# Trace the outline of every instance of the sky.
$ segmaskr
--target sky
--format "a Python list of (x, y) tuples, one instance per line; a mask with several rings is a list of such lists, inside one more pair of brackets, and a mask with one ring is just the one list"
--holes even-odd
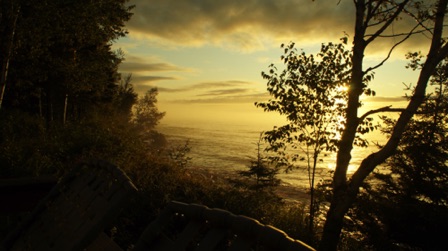
[[(115, 50), (119, 48), (125, 53), (125, 60), (118, 70), (124, 75), (132, 73), (132, 83), (139, 94), (144, 94), (150, 87), (158, 87), (158, 108), (167, 113), (162, 122), (170, 124), (189, 123), (205, 123), (209, 120), (236, 123), (270, 123), (279, 119), (276, 114), (269, 114), (254, 106), (254, 102), (266, 101), (270, 98), (266, 90), (266, 81), (261, 76), (261, 72), (268, 70), (268, 66), (273, 63), (280, 68), (282, 64), (280, 60), (283, 50), (279, 47), (283, 43), (295, 42), (297, 49), (302, 49), (308, 54), (318, 52), (322, 43), (337, 42), (345, 35), (349, 35), (349, 42), (353, 39), (354, 19), (354, 6), (351, 0), (214, 0), (131, 0), (130, 4), (137, 5), (133, 10), (134, 15), (126, 25), (129, 34), (114, 43)], [(425, 55), (429, 40), (420, 34), (396, 49), (389, 60), (379, 69), (375, 70), (375, 78), (370, 87), (377, 92), (377, 98), (363, 101), (370, 107), (383, 106), (386, 102), (400, 107), (401, 103), (389, 103), (400, 99), (404, 94), (404, 84), (416, 83), (418, 75), (405, 67), (407, 63), (404, 56), (406, 52), (422, 50)], [(384, 39), (374, 44), (366, 53), (365, 67), (373, 66), (379, 63), (387, 54), (394, 41), (390, 39)], [(405, 20), (393, 25), (393, 32), (397, 33), (409, 26)]]

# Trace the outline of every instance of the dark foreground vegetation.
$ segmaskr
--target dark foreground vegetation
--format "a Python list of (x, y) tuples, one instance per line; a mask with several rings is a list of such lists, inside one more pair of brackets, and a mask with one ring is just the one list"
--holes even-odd
[[(121, 51), (112, 51), (111, 45), (114, 40), (126, 34), (123, 23), (131, 17), (131, 7), (127, 7), (125, 0), (77, 1), (52, 0), (36, 1), (6, 1), (1, 1), (0, 18), (1, 71), (0, 146), (0, 179), (52, 176), (59, 177), (79, 162), (91, 159), (104, 159), (122, 168), (138, 188), (138, 192), (117, 220), (108, 228), (108, 234), (125, 249), (134, 243), (148, 224), (170, 200), (175, 200), (227, 209), (236, 214), (244, 214), (284, 230), (293, 237), (307, 241), (301, 227), (304, 216), (303, 205), (287, 205), (269, 189), (254, 189), (221, 180), (213, 180), (203, 172), (197, 172), (188, 169), (188, 146), (170, 146), (154, 128), (165, 114), (157, 109), (157, 89), (150, 89), (143, 97), (138, 97), (131, 84), (131, 76), (122, 76), (116, 71), (124, 56)], [(0, 239), (21, 219), (20, 215), (2, 215), (0, 225)]]
[[(334, 140), (331, 132), (323, 141), (310, 138), (299, 142), (317, 142), (318, 147), (330, 140), (341, 161), (330, 184), (311, 184), (313, 199), (309, 208), (299, 203), (287, 203), (274, 193), (278, 169), (270, 168), (260, 152), (242, 173), (245, 178), (235, 180), (213, 179), (205, 172), (196, 170), (188, 165), (188, 145), (170, 146), (155, 128), (165, 113), (157, 110), (157, 88), (149, 89), (145, 95), (138, 97), (132, 86), (132, 77), (118, 74), (118, 66), (124, 58), (123, 52), (111, 50), (112, 42), (126, 34), (124, 23), (130, 19), (132, 7), (128, 7), (126, 0), (104, 0), (88, 1), (49, 0), (33, 1), (1, 0), (0, 19), (1, 72), (0, 87), (0, 179), (7, 179), (24, 177), (61, 176), (79, 162), (91, 159), (104, 159), (120, 167), (126, 172), (138, 189), (130, 204), (106, 231), (123, 248), (131, 247), (146, 226), (170, 200), (176, 200), (226, 209), (235, 214), (243, 214), (280, 228), (290, 235), (316, 247), (322, 236), (321, 250), (334, 250), (338, 244), (341, 250), (443, 250), (448, 221), (447, 121), (448, 101), (447, 97), (448, 69), (445, 59), (448, 52), (446, 42), (440, 38), (447, 1), (439, 0), (437, 6), (416, 5), (416, 10), (435, 10), (440, 14), (432, 17), (432, 11), (422, 17), (435, 21), (434, 42), (426, 64), (419, 53), (409, 53), (410, 69), (424, 72), (423, 76), (412, 91), (409, 108), (395, 110), (389, 107), (373, 111), (358, 118), (356, 112), (360, 104), (359, 96), (374, 94), (366, 85), (373, 77), (372, 68), (362, 73), (362, 55), (368, 43), (363, 40), (369, 21), (375, 23), (378, 18), (388, 26), (401, 12), (411, 1), (367, 1), (357, 1), (357, 10), (363, 15), (365, 8), (379, 13), (368, 13), (366, 23), (360, 14), (358, 34), (352, 50), (348, 51), (339, 46), (346, 64), (332, 60), (329, 62), (343, 79), (328, 79), (349, 88), (337, 98), (347, 101), (348, 107), (338, 111), (343, 118), (339, 130), (342, 134), (341, 141)], [(360, 133), (374, 129), (368, 116), (385, 111), (401, 113), (404, 118), (397, 121), (383, 117), (383, 131), (392, 139), (385, 150), (368, 156), (353, 177), (347, 177), (350, 153)], [(291, 78), (277, 80), (275, 75), (264, 75), (272, 87), (287, 81), (297, 88), (300, 72), (295, 72), (294, 67), (301, 66), (292, 46), (285, 62), (290, 65)], [(284, 87), (272, 90), (286, 90), (285, 103), (278, 103), (278, 108), (286, 107), (294, 116), (301, 106), (292, 104), (308, 93), (296, 92)], [(19, 215), (0, 216), (0, 237), (21, 220)], [(281, 128), (288, 137), (295, 132), (289, 125)], [(425, 91), (428, 82), (435, 87), (429, 96)], [(281, 139), (282, 134), (271, 132), (271, 139)], [(313, 79), (308, 84), (323, 81), (312, 74)], [(321, 69), (313, 64), (306, 64), (314, 70)], [(330, 206), (326, 219), (322, 216), (325, 211)], [(316, 88), (317, 94), (322, 95), (321, 88)], [(384, 169), (375, 169), (380, 163)], [(381, 30), (369, 43), (385, 30)], [(293, 115), (291, 121), (298, 121)]]

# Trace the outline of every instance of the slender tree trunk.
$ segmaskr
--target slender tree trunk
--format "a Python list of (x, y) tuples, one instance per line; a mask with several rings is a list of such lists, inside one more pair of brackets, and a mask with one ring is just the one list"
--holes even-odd
[(314, 225), (315, 211), (315, 175), (317, 163), (318, 154), (316, 154), (316, 149), (315, 152), (313, 156), (313, 166), (311, 174), (310, 194), (310, 210), (309, 229), (311, 235), (313, 232)]
[(1, 86), (0, 91), (0, 110), (2, 107), (4, 96), (6, 89), (6, 84), (9, 67), (9, 65), (12, 53), (14, 40), (15, 33), (17, 21), (20, 11), (20, 7), (18, 7), (17, 11), (14, 17), (9, 43), (7, 47), (7, 50), (5, 58), (3, 63), (2, 70), (0, 78), (0, 82)]
[(42, 90), (43, 89), (39, 88), (39, 115), (41, 119), (43, 117), (42, 102)]
[(65, 97), (64, 105), (63, 114), (63, 125), (67, 124), (66, 123), (67, 110), (68, 102), (68, 94), (66, 94)]

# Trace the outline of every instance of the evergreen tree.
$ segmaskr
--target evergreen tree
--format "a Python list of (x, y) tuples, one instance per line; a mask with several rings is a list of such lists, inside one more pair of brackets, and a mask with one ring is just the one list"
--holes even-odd
[(259, 142), (258, 140), (257, 145), (257, 154), (256, 159), (251, 161), (248, 167), (249, 170), (241, 171), (238, 173), (242, 176), (254, 178), (256, 184), (250, 185), (257, 190), (262, 189), (269, 187), (273, 187), (279, 185), (280, 181), (276, 176), (280, 170), (276, 167), (272, 166), (269, 162), (268, 158), (264, 157), (261, 152), (262, 142), (262, 134), (260, 134)]

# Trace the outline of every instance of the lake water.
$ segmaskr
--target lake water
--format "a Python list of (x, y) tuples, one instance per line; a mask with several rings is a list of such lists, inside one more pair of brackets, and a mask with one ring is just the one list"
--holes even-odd
[[(245, 170), (252, 160), (256, 158), (257, 150), (257, 143), (259, 138), (260, 132), (272, 129), (271, 125), (227, 123), (209, 121), (205, 122), (178, 123), (174, 124), (164, 123), (158, 126), (157, 130), (166, 135), (168, 142), (178, 145), (183, 145), (188, 139), (191, 150), (188, 156), (192, 158), (190, 164), (190, 168), (198, 168), (210, 170), (210, 171), (229, 176), (236, 175), (238, 170)], [(279, 176), (283, 182), (293, 186), (304, 188), (308, 188), (308, 176), (305, 168), (301, 168), (288, 173), (281, 172)], [(333, 154), (323, 158), (323, 161), (319, 162), (319, 167), (317, 179), (330, 177), (328, 171), (335, 167), (335, 155)], [(367, 148), (355, 149), (352, 155), (352, 162), (349, 168), (349, 172), (353, 170), (365, 156), (375, 150), (374, 145)], [(302, 166), (306, 166), (305, 161)]]

